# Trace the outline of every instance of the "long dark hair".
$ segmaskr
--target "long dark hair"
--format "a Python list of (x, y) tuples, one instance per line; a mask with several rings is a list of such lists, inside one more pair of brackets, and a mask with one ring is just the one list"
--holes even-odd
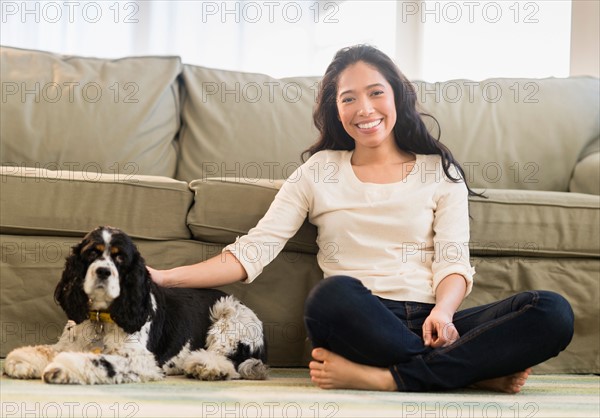
[[(392, 87), (397, 115), (397, 120), (393, 130), (395, 142), (398, 148), (409, 153), (422, 154), (433, 154), (440, 155), (444, 172), (448, 178), (455, 182), (466, 181), (463, 169), (446, 146), (439, 141), (439, 136), (441, 132), (438, 121), (432, 115), (418, 112), (416, 108), (416, 93), (413, 86), (388, 56), (373, 46), (367, 45), (355, 45), (339, 50), (328, 67), (323, 78), (320, 83), (316, 106), (313, 112), (313, 121), (320, 134), (319, 138), (316, 143), (302, 153), (303, 161), (307, 153), (309, 157), (321, 150), (352, 150), (356, 147), (354, 140), (346, 131), (338, 118), (337, 101), (337, 87), (340, 74), (349, 66), (360, 61), (375, 67), (383, 76)], [(432, 118), (438, 127), (438, 138), (434, 138), (427, 129), (422, 119), (423, 116)], [(460, 174), (460, 178), (453, 177), (449, 171), (452, 164)], [(467, 185), (469, 195), (482, 196), (475, 192)]]

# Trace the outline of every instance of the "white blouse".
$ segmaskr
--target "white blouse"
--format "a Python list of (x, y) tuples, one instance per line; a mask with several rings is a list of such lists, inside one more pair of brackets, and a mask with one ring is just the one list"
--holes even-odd
[[(267, 212), (254, 228), (224, 249), (232, 252), (244, 267), (248, 276), (245, 282), (251, 282), (260, 274), (265, 266), (275, 258), (300, 227), (306, 218), (318, 228), (318, 262), (326, 278), (335, 275), (345, 275), (357, 278), (378, 297), (396, 300), (435, 303), (435, 290), (443, 278), (454, 273), (462, 275), (467, 283), (467, 295), (472, 290), (474, 269), (470, 266), (468, 245), (469, 237), (468, 192), (464, 182), (454, 183), (444, 175), (440, 156), (434, 155), (417, 155), (414, 167), (402, 181), (384, 184), (364, 183), (356, 177), (350, 161), (353, 151), (337, 151), (325, 150), (315, 154), (286, 180)], [(452, 176), (459, 177), (458, 171), (452, 166)]]

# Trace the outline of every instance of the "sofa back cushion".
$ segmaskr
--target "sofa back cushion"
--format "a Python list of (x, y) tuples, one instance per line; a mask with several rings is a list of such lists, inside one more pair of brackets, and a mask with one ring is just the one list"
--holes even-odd
[(175, 177), (177, 159), (175, 138), (179, 128), (179, 90), (177, 77), (181, 69), (179, 57), (134, 57), (114, 60), (66, 56), (46, 52), (2, 47), (0, 53), (2, 86), (1, 127), (1, 165), (56, 170), (86, 171), (114, 175), (123, 174), (128, 175), (141, 174)]
[(272, 179), (287, 178), (301, 163), (301, 153), (316, 141), (318, 133), (312, 122), (312, 112), (317, 91), (318, 78), (304, 77), (277, 79), (265, 75), (212, 69), (198, 66), (184, 65), (183, 76), (185, 91), (182, 101), (182, 127), (180, 137), (181, 155), (177, 173), (178, 179), (190, 182), (197, 179), (222, 178), (249, 179), (253, 178)]
[[(439, 122), (441, 129), (441, 141), (448, 146), (462, 165), (472, 188), (568, 191), (570, 178), (581, 151), (588, 142), (599, 135), (599, 79), (589, 77), (574, 77), (562, 79), (512, 79), (498, 78), (481, 81), (453, 80), (440, 83), (411, 82), (416, 90), (419, 110), (434, 116)], [(317, 139), (317, 132), (311, 121), (319, 78), (274, 79), (265, 75), (220, 70), (184, 65), (183, 76), (186, 92), (182, 107), (181, 157), (176, 178), (187, 181), (212, 177), (243, 179), (257, 178), (272, 179), (286, 178), (300, 162), (299, 154)], [(439, 129), (430, 117), (423, 117), (430, 131), (437, 137)]]
[[(539, 79), (491, 79), (479, 82), (464, 80), (453, 80), (435, 84), (414, 82), (421, 110), (434, 116), (441, 126), (441, 141), (448, 146), (464, 168), (467, 179), (472, 187), (495, 189), (504, 189), (568, 191), (570, 178), (583, 148), (600, 133), (599, 107), (600, 83), (597, 78), (585, 77), (574, 77), (562, 79), (553, 78)], [(425, 122), (435, 136), (440, 132), (430, 118), (424, 117)]]

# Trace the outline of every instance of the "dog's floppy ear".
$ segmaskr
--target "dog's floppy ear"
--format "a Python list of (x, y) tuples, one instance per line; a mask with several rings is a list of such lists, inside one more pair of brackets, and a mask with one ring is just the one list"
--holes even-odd
[(146, 268), (145, 263), (136, 248), (133, 253), (133, 258), (127, 267), (125, 271), (120, 271), (120, 294), (113, 302), (110, 307), (111, 316), (115, 323), (128, 333), (133, 333), (139, 331), (143, 325), (147, 322), (151, 313), (151, 300), (150, 296), (151, 282), (150, 276)]
[(85, 241), (72, 248), (72, 252), (66, 261), (61, 280), (57, 284), (54, 295), (55, 300), (67, 314), (68, 319), (72, 320), (79, 324), (88, 318), (88, 298), (83, 289), (83, 284), (86, 273), (86, 266), (81, 257), (81, 251)]

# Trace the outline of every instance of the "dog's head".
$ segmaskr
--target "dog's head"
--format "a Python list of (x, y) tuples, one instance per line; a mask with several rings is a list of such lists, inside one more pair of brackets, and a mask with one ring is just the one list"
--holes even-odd
[(151, 307), (150, 293), (151, 279), (142, 257), (130, 237), (120, 230), (110, 227), (102, 226), (88, 233), (79, 244), (72, 248), (72, 253), (67, 259), (63, 275), (55, 290), (55, 298), (71, 320), (80, 323), (89, 317), (89, 312), (103, 310), (109, 312), (114, 322), (129, 333), (137, 331), (147, 322)]

